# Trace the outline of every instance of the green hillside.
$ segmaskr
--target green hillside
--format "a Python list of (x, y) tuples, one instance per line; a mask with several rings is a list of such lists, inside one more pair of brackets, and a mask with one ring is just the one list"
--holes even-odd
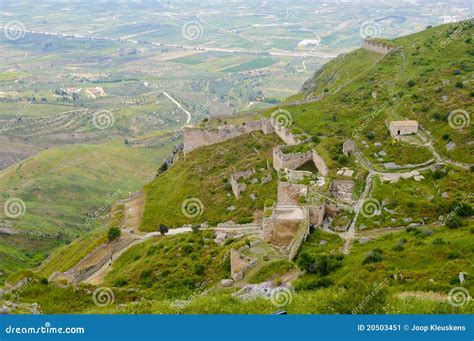
[[(48, 283), (47, 277), (56, 269), (63, 271), (87, 251), (104, 240), (101, 231), (89, 238), (83, 237), (68, 247), (61, 248), (33, 276), (37, 280), (18, 295), (20, 303), (39, 303), (45, 313), (71, 312), (84, 313), (184, 313), (188, 314), (247, 313), (270, 314), (282, 308), (291, 314), (409, 314), (473, 314), (474, 304), (468, 293), (473, 293), (474, 227), (472, 200), (474, 180), (473, 126), (454, 127), (450, 112), (460, 109), (469, 114), (474, 110), (472, 75), (474, 64), (473, 26), (458, 23), (431, 28), (419, 33), (389, 41), (396, 50), (384, 55), (360, 49), (337, 58), (318, 71), (303, 87), (302, 92), (288, 99), (282, 107), (290, 113), (294, 124), (290, 131), (306, 131), (313, 141), (287, 148), (283, 151), (305, 151), (314, 147), (328, 165), (330, 171), (321, 185), (316, 184), (316, 176), (293, 181), (307, 186), (314, 193), (298, 196), (299, 209), (312, 199), (333, 201), (345, 209), (336, 217), (325, 215), (323, 225), (310, 230), (292, 261), (282, 248), (271, 244), (258, 233), (253, 234), (257, 244), (240, 230), (223, 232), (233, 236), (217, 242), (221, 230), (212, 230), (218, 223), (232, 220), (237, 223), (257, 222), (263, 215), (263, 207), (277, 199), (277, 175), (271, 166), (273, 147), (284, 143), (274, 134), (252, 133), (221, 143), (200, 148), (180, 157), (175, 163), (144, 187), (145, 200), (140, 229), (145, 232), (156, 231), (161, 224), (174, 228), (193, 224), (193, 232), (167, 236), (150, 235), (139, 244), (129, 248), (110, 264), (102, 282), (96, 286), (83, 283), (76, 287)], [(262, 296), (244, 300), (234, 294), (255, 290), (246, 284), (267, 282), (277, 286), (291, 282), (286, 304), (280, 306)], [(259, 263), (242, 278), (225, 286), (220, 280), (231, 277), (229, 253), (230, 248), (238, 250), (239, 260), (252, 257)], [(415, 119), (424, 127), (418, 134), (396, 141), (390, 137), (385, 121)], [(234, 172), (254, 169), (256, 173), (243, 181), (248, 187), (238, 200), (232, 193), (229, 179)], [(353, 200), (342, 200), (329, 190), (330, 185), (341, 179), (354, 181)], [(107, 287), (114, 292), (114, 301), (105, 307), (94, 305), (90, 293), (98, 287)], [(360, 153), (342, 154), (342, 143), (350, 139), (354, 140)], [(118, 179), (107, 179), (108, 189), (115, 188), (126, 177), (125, 170), (117, 170)], [(363, 212), (365, 199), (373, 200), (379, 204), (373, 216)], [(347, 230), (339, 231), (330, 223), (347, 220)], [(453, 303), (453, 289), (464, 295), (462, 304)], [(136, 156), (127, 155), (131, 164), (143, 161)], [(386, 168), (388, 162), (396, 163), (402, 170)], [(343, 175), (343, 166), (354, 170), (353, 175)], [(416, 176), (392, 178), (416, 170)], [(272, 182), (262, 183), (261, 179), (271, 173)], [(67, 265), (60, 264), (61, 257), (72, 258)], [(295, 204), (279, 206), (289, 211)], [(195, 226), (208, 222), (209, 228)], [(295, 222), (287, 216), (288, 225)], [(283, 172), (280, 179), (288, 180)]]
[[(461, 109), (471, 115), (474, 110), (474, 86), (471, 79), (474, 68), (474, 44), (472, 37), (474, 30), (471, 24), (451, 24), (428, 29), (419, 33), (395, 39), (391, 42), (399, 48), (386, 56), (361, 49), (337, 58), (318, 71), (303, 87), (302, 93), (290, 98), (286, 102), (315, 99), (324, 94), (322, 99), (308, 103), (284, 107), (292, 114), (295, 124), (313, 134), (354, 138), (359, 145), (362, 140), (368, 140), (367, 133), (373, 142), (381, 142), (383, 147), (387, 149), (391, 142), (384, 120), (399, 120), (407, 118), (419, 121), (422, 126), (431, 133), (438, 152), (454, 160), (470, 163), (474, 163), (473, 124), (460, 129), (453, 129), (448, 123), (448, 116), (451, 111)], [(388, 156), (397, 157), (401, 154), (409, 153), (409, 149), (394, 149)], [(417, 162), (418, 152), (406, 157), (406, 161)], [(455, 142), (455, 148), (449, 151), (445, 148), (448, 142)], [(463, 27), (459, 34), (454, 33), (458, 27)]]
[(24, 214), (16, 219), (11, 219), (5, 215), (4, 209), (0, 210), (0, 221), (2, 225), (27, 233), (14, 235), (0, 234), (0, 267), (3, 280), (12, 271), (22, 268), (30, 268), (39, 264), (50, 252), (53, 248), (70, 241), (103, 225), (111, 205), (115, 200), (128, 196), (130, 192), (137, 191), (152, 178), (160, 164), (171, 148), (171, 141), (157, 149), (147, 149), (131, 148), (121, 144), (89, 145), (77, 145), (47, 150), (2, 172), (0, 176), (0, 201), (2, 208), (9, 198), (18, 198), (24, 202)]
[[(272, 148), (282, 142), (274, 135), (263, 135), (263, 133), (255, 133), (236, 138), (226, 142), (201, 148), (192, 152), (183, 159), (178, 160), (170, 169), (145, 186), (145, 194), (146, 198), (145, 209), (141, 225), (141, 229), (145, 231), (155, 231), (161, 223), (175, 228), (187, 224), (208, 222), (212, 226), (228, 220), (233, 220), (239, 223), (252, 222), (263, 208), (266, 199), (275, 199), (276, 193), (276, 175), (271, 167)], [(238, 200), (233, 194), (229, 182), (231, 174), (237, 171), (245, 171), (253, 168), (256, 172), (247, 182), (247, 189)], [(183, 210), (186, 201), (197, 204), (198, 209), (197, 214), (186, 215)], [(260, 183), (262, 178), (268, 174), (272, 174), (272, 181), (264, 185)], [(253, 178), (258, 179), (259, 183), (253, 184), (249, 182)], [(250, 198), (253, 192), (256, 196), (256, 201)], [(227, 208), (234, 206), (233, 211)]]

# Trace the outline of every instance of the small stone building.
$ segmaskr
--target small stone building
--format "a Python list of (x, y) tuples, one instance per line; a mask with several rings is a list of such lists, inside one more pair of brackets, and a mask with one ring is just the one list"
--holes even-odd
[(405, 135), (416, 134), (418, 131), (418, 122), (414, 120), (406, 120), (402, 121), (391, 121), (389, 124), (390, 136), (396, 138)]

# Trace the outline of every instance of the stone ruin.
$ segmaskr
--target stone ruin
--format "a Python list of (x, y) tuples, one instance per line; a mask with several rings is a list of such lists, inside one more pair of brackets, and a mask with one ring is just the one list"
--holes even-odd
[(234, 249), (231, 249), (230, 252), (231, 274), (232, 280), (235, 282), (239, 281), (243, 279), (246, 272), (257, 265), (257, 259), (252, 259), (246, 256), (242, 255), (241, 251), (238, 251)]
[(355, 142), (351, 140), (348, 140), (343, 143), (343, 150), (342, 148), (343, 154), (347, 157), (348, 157), (356, 151), (356, 147)]
[(191, 126), (184, 127), (183, 137), (184, 141), (184, 154), (188, 153), (198, 148), (209, 145), (220, 143), (237, 137), (242, 135), (251, 133), (252, 132), (261, 131), (265, 134), (270, 134), (276, 131), (268, 118), (256, 121), (249, 121), (239, 125), (228, 125), (218, 126), (217, 129), (206, 128), (202, 128)]
[(362, 47), (363, 48), (367, 50), (383, 54), (387, 54), (397, 49), (388, 45), (368, 39), (365, 39), (363, 44)]
[(273, 165), (274, 169), (278, 171), (284, 169), (295, 170), (309, 161), (312, 161), (319, 172), (323, 176), (328, 176), (328, 168), (326, 164), (319, 154), (315, 150), (311, 150), (306, 152), (300, 153), (292, 153), (286, 154), (282, 151), (281, 147), (275, 147), (273, 150)]
[(353, 193), (355, 185), (353, 180), (334, 180), (331, 184), (329, 191), (332, 196), (339, 199), (344, 201), (351, 202), (353, 201)]
[(239, 183), (239, 180), (243, 179), (247, 179), (251, 177), (251, 176), (256, 173), (254, 169), (249, 169), (249, 170), (237, 172), (233, 173), (230, 178), (230, 182), (232, 189), (233, 193), (237, 199), (238, 197), (239, 199), (240, 194), (246, 190), (248, 186), (244, 183)]

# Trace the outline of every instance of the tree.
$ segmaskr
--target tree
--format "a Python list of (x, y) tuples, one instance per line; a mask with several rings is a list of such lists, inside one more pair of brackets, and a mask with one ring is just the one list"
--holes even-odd
[(108, 232), (108, 236), (109, 242), (110, 242), (119, 238), (121, 234), (121, 230), (119, 228), (115, 227), (111, 227)]

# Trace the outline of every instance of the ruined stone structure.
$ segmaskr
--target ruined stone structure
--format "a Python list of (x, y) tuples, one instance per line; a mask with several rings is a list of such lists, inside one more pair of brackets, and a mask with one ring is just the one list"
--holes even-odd
[(283, 204), (296, 205), (299, 203), (298, 199), (302, 196), (306, 196), (308, 192), (308, 189), (306, 185), (288, 183), (286, 182), (278, 182), (278, 204)]
[(382, 43), (367, 39), (365, 39), (362, 48), (366, 49), (367, 50), (383, 54), (387, 54), (395, 50), (395, 48)]
[(264, 119), (257, 121), (248, 121), (241, 125), (225, 125), (217, 127), (217, 129), (192, 127), (190, 126), (184, 128), (183, 139), (184, 137), (184, 150), (185, 154), (190, 152), (195, 149), (205, 146), (220, 143), (239, 136), (257, 131), (261, 131), (265, 134), (269, 134), (274, 132), (274, 129), (270, 121), (266, 119)]
[(414, 120), (405, 120), (403, 121), (391, 121), (389, 124), (389, 129), (391, 137), (395, 138), (399, 138), (401, 136), (405, 135), (416, 134), (418, 131), (418, 122)]
[(287, 169), (294, 170), (301, 166), (309, 161), (313, 161), (316, 167), (322, 176), (327, 176), (328, 172), (328, 169), (324, 161), (315, 150), (311, 150), (307, 152), (303, 153), (296, 153), (286, 154), (282, 151), (280, 147), (275, 147), (273, 150), (273, 166), (275, 170)]
[(348, 157), (353, 153), (355, 152), (356, 148), (355, 142), (351, 140), (348, 140), (343, 143), (343, 148), (342, 150), (344, 155)]
[(236, 198), (239, 198), (240, 194), (240, 193), (244, 192), (247, 188), (247, 185), (244, 183), (239, 183), (240, 178), (241, 179), (247, 179), (255, 173), (255, 169), (250, 169), (250, 170), (238, 172), (233, 173), (230, 178), (230, 182), (232, 189), (233, 192)]
[(329, 190), (331, 195), (338, 199), (343, 200), (348, 202), (352, 202), (353, 198), (353, 193), (355, 185), (353, 180), (334, 180), (331, 184), (330, 188)]
[(272, 120), (271, 121), (271, 126), (274, 127), (274, 132), (288, 145), (295, 145), (300, 143), (301, 142), (297, 135), (292, 133), (284, 126), (276, 124), (276, 122)]
[(257, 265), (257, 259), (252, 259), (243, 255), (238, 251), (232, 248), (230, 251), (231, 275), (232, 279), (235, 281), (239, 281), (243, 279), (246, 272)]

